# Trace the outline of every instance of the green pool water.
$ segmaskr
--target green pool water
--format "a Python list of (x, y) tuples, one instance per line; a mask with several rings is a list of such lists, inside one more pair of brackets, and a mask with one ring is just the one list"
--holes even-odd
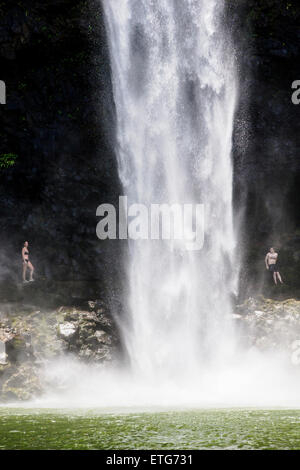
[(0, 449), (171, 449), (300, 449), (300, 410), (217, 409), (182, 411), (146, 412), (102, 412), (98, 410), (67, 410), (0, 408)]

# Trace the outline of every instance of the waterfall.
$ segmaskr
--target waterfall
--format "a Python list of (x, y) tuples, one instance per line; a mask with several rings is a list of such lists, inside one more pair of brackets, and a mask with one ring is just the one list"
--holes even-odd
[(171, 240), (130, 240), (127, 272), (128, 280), (128, 303), (129, 318), (123, 321), (122, 330), (134, 376), (152, 383), (163, 380), (179, 381), (199, 376), (204, 365), (224, 362), (234, 346), (234, 333), (231, 320), (231, 296), (236, 292), (238, 268), (235, 259), (235, 239), (232, 204), (232, 170), (231, 151), (233, 122), (237, 89), (236, 76), (230, 38), (224, 27), (224, 2), (220, 0), (103, 0), (110, 51), (113, 86), (117, 120), (116, 149), (120, 179), (129, 204), (140, 203), (148, 207), (152, 204), (204, 204), (204, 244), (201, 250), (186, 250), (184, 244)]

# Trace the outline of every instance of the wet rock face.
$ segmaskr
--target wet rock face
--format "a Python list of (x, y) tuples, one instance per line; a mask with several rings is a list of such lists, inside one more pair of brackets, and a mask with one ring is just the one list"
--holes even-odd
[(61, 338), (66, 340), (67, 341), (74, 337), (77, 331), (77, 325), (71, 322), (65, 322), (58, 325), (58, 334)]
[(93, 281), (98, 280), (110, 290), (117, 286), (121, 268), (121, 249), (116, 240), (113, 244), (98, 241), (95, 231), (97, 223), (96, 208), (103, 202), (117, 205), (118, 197), (121, 192), (114, 149), (115, 128), (114, 105), (111, 85), (109, 60), (101, 1), (46, 0), (42, 2), (26, 0), (22, 2), (3, 1), (0, 5), (0, 79), (5, 81), (7, 90), (7, 104), (0, 106), (0, 155), (14, 152), (18, 157), (13, 168), (0, 169), (1, 241), (0, 258), (1, 264), (0, 279), (21, 280), (21, 249), (25, 239), (30, 242), (30, 258), (36, 269), (36, 277), (48, 279)]
[(257, 291), (263, 281), (264, 268), (263, 259), (268, 249), (273, 245), (282, 253), (281, 260), (287, 283), (294, 289), (300, 290), (299, 276), (294, 275), (300, 268), (299, 260), (293, 259), (293, 252), (298, 250), (296, 239), (300, 233), (299, 204), (300, 163), (298, 150), (300, 145), (299, 118), (300, 106), (292, 103), (292, 81), (300, 79), (299, 59), (300, 51), (299, 32), (300, 2), (283, 2), (279, 0), (266, 0), (262, 2), (255, 0), (227, 0), (229, 26), (234, 34), (234, 42), (238, 59), (238, 71), (240, 79), (239, 98), (235, 122), (233, 154), (234, 160), (234, 182), (235, 204), (244, 220), (240, 249), (244, 256), (241, 286), (244, 296), (257, 295)]
[(0, 322), (0, 342), (2, 346), (2, 352), (0, 364), (0, 401), (7, 401), (26, 400), (38, 395), (42, 392), (42, 387), (39, 379), (38, 370), (29, 332), (26, 329), (21, 331), (11, 326), (10, 322), (6, 320)]
[(237, 306), (235, 319), (241, 335), (241, 340), (247, 347), (255, 346), (262, 350), (278, 352), (281, 351), (290, 355), (296, 343), (295, 342), (300, 340), (300, 301), (293, 299), (289, 299), (282, 301), (277, 301), (260, 297), (258, 298), (249, 298), (241, 305)]
[(27, 400), (43, 393), (46, 386), (42, 378), (42, 371), (47, 364), (70, 355), (79, 361), (95, 365), (115, 362), (119, 359), (121, 345), (118, 331), (116, 324), (104, 302), (100, 300), (86, 302), (84, 308), (66, 307), (61, 307), (54, 310), (35, 310), (31, 307), (26, 308), (16, 304), (0, 304), (0, 366), (0, 401), (6, 401)]
[(93, 311), (88, 311), (73, 309), (62, 309), (61, 312), (64, 313), (63, 322), (58, 324), (58, 335), (62, 340), (64, 350), (72, 353), (85, 362), (110, 362), (116, 354), (119, 344), (119, 339), (117, 335), (117, 330), (113, 319), (106, 314), (102, 302), (89, 302)]
[(30, 363), (26, 363), (17, 367), (13, 364), (5, 366), (0, 366), (0, 402), (19, 401), (19, 400), (24, 401), (40, 395), (43, 391), (42, 385), (39, 378), (39, 372), (37, 367)]
[(0, 323), (0, 340), (2, 344), (2, 361), (4, 365), (8, 362), (16, 364), (29, 361), (34, 358), (33, 351), (32, 351), (30, 334), (25, 331), (21, 333), (16, 329), (11, 327), (6, 323)]

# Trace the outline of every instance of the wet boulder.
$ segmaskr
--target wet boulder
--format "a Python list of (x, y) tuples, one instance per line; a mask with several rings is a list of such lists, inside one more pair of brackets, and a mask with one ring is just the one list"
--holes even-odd
[(238, 327), (242, 332), (243, 340), (249, 346), (256, 346), (259, 350), (282, 351), (289, 354), (294, 341), (300, 340), (300, 301), (295, 299), (275, 300), (266, 298), (259, 296), (258, 298), (247, 298), (243, 304), (236, 307), (236, 313), (241, 317), (238, 323)]
[(60, 312), (64, 314), (63, 321), (58, 326), (58, 336), (63, 339), (64, 349), (76, 356), (81, 360), (88, 362), (100, 363), (113, 360), (118, 354), (120, 343), (117, 328), (114, 320), (101, 301), (88, 301), (85, 306), (87, 310), (72, 308), (71, 309), (65, 308), (60, 309)]

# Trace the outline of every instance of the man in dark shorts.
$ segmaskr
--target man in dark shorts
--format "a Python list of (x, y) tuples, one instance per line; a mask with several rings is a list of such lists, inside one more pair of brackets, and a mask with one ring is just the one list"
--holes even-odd
[(272, 273), (274, 282), (277, 286), (277, 279), (279, 280), (282, 285), (284, 283), (283, 282), (280, 275), (278, 265), (278, 253), (276, 253), (274, 248), (272, 247), (271, 247), (265, 258), (266, 269), (267, 269)]

